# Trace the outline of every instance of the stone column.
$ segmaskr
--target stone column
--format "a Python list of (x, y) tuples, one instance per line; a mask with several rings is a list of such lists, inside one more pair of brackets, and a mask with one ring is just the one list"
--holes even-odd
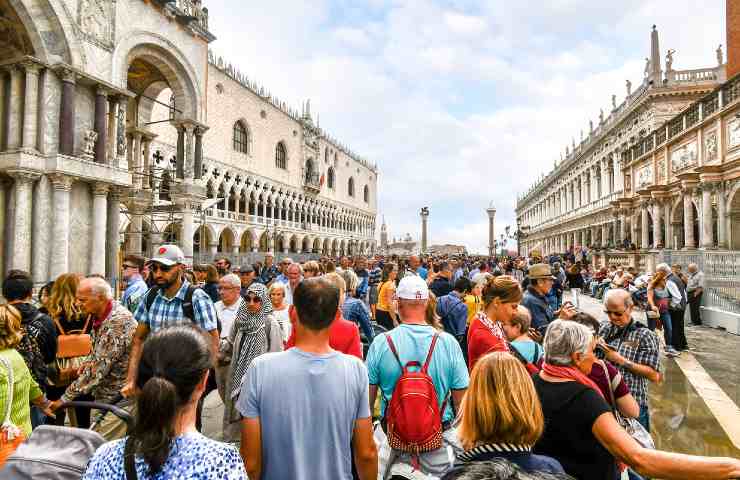
[(25, 92), (23, 122), (22, 144), (23, 148), (38, 151), (37, 145), (38, 133), (37, 127), (38, 123), (39, 72), (41, 67), (37, 64), (31, 61), (22, 63), (25, 70)]
[(143, 217), (138, 205), (132, 205), (129, 210), (131, 218), (128, 235), (127, 248), (127, 252), (133, 254), (142, 255)]
[(202, 178), (202, 165), (203, 149), (202, 144), (203, 130), (200, 128), (196, 128), (195, 133), (195, 143), (194, 172), (194, 178), (197, 180)]
[(134, 188), (138, 190), (142, 188), (143, 181), (142, 174), (142, 134), (138, 132), (134, 132), (132, 136), (131, 164), (133, 168), (132, 169), (134, 173), (133, 180)]
[(101, 164), (106, 164), (106, 156), (107, 128), (107, 91), (101, 86), (97, 86), (96, 91), (94, 114), (94, 129), (98, 134), (97, 140), (95, 144), (94, 153), (94, 162)]
[(694, 219), (692, 196), (692, 189), (685, 189), (683, 193), (684, 215), (684, 248), (689, 249), (696, 248), (693, 225)]
[(428, 244), (427, 245), (428, 239), (428, 223), (429, 211), (426, 207), (421, 210), (422, 227), (421, 250), (422, 253), (426, 253)]
[(8, 173), (15, 179), (14, 198), (14, 223), (11, 224), (11, 230), (13, 235), (11, 257), (8, 262), (11, 269), (19, 269), (30, 273), (31, 267), (31, 251), (30, 247), (32, 238), (32, 207), (33, 183), (40, 177), (36, 173), (24, 171), (9, 171)]
[(119, 167), (117, 151), (117, 142), (116, 140), (118, 132), (118, 114), (117, 110), (120, 100), (119, 96), (109, 96), (108, 99), (107, 133), (106, 144), (106, 154), (108, 159), (108, 163), (116, 167)]
[(489, 256), (493, 256), (494, 252), (495, 238), (495, 219), (496, 209), (492, 206), (486, 210), (488, 217), (489, 223), (488, 234), (488, 240)]
[(32, 241), (32, 265), (31, 269), (33, 278), (35, 284), (46, 283), (49, 279), (49, 265), (51, 254), (51, 246), (53, 241), (52, 232), (52, 219), (49, 213), (52, 211), (52, 200), (51, 183), (47, 176), (41, 176), (34, 189), (33, 202)]
[(640, 205), (641, 225), (641, 236), (639, 248), (646, 249), (650, 248), (649, 241), (649, 224), (648, 205), (647, 201), (643, 201)]
[(128, 139), (125, 132), (126, 128), (127, 101), (125, 98), (121, 99), (119, 97), (117, 115), (117, 127), (114, 140), (115, 140), (115, 154), (120, 168), (130, 168), (130, 165), (122, 165), (127, 154)]
[(626, 238), (626, 216), (623, 210), (620, 210), (619, 213), (619, 233), (618, 231), (620, 248), (624, 245), (624, 242)]
[(663, 207), (663, 220), (665, 227), (665, 233), (664, 244), (666, 248), (675, 248), (675, 245), (673, 245), (673, 236), (671, 222), (671, 206), (672, 200), (670, 197), (665, 199)]
[(176, 167), (176, 177), (180, 179), (184, 179), (185, 159), (185, 130), (183, 125), (178, 125), (177, 128), (178, 135), (177, 140)]
[(150, 166), (151, 158), (151, 146), (152, 138), (145, 137), (142, 139), (143, 147), (143, 161), (142, 176), (143, 188), (150, 188), (150, 175), (152, 174)]
[(601, 245), (604, 249), (608, 247), (608, 223), (604, 224), (602, 224), (601, 229)]
[(107, 201), (108, 185), (101, 183), (95, 183), (92, 187), (93, 197), (92, 214), (93, 214), (92, 237), (90, 254), (89, 273), (106, 275), (106, 241), (107, 219)]
[(13, 65), (9, 67), (10, 79), (10, 85), (9, 94), (7, 102), (8, 107), (5, 116), (7, 150), (12, 150), (20, 148), (22, 144), (22, 134), (23, 120), (22, 116), (24, 97), (22, 94), (23, 84), (23, 72), (18, 65)]
[(722, 184), (719, 184), (717, 191), (718, 215), (718, 247), (722, 249), (727, 248), (727, 221), (726, 202), (724, 189)]
[(73, 178), (59, 174), (51, 176), (53, 188), (53, 199), (54, 203), (53, 218), (53, 231), (52, 256), (50, 266), (50, 274), (51, 278), (55, 278), (62, 274), (69, 272), (69, 234), (70, 194)]
[(195, 127), (191, 124), (185, 125), (186, 135), (186, 146), (184, 168), (184, 178), (193, 180), (194, 176), (194, 152), (195, 142), (194, 135)]
[(712, 184), (704, 184), (701, 189), (702, 195), (702, 215), (701, 219), (702, 231), (702, 247), (706, 249), (714, 247), (713, 217), (712, 204)]
[(192, 206), (189, 204), (185, 204), (183, 209), (182, 218), (181, 245), (188, 264), (192, 264), (193, 260), (193, 246), (194, 224)]
[(663, 224), (662, 215), (663, 206), (659, 201), (655, 201), (653, 208), (653, 221), (654, 239), (654, 243), (653, 247), (656, 249), (662, 248), (664, 245), (663, 233), (662, 222)]
[(60, 130), (59, 137), (60, 141), (59, 150), (61, 154), (72, 156), (74, 155), (75, 141), (75, 128), (76, 78), (76, 74), (71, 70), (65, 68), (59, 71), (62, 82), (62, 87), (60, 109)]
[(106, 254), (106, 277), (110, 280), (112, 285), (117, 285), (119, 272), (118, 261), (118, 256), (120, 245), (120, 233), (119, 228), (121, 191), (117, 188), (110, 188), (109, 197), (106, 203), (107, 210), (106, 221), (106, 244), (105, 248)]

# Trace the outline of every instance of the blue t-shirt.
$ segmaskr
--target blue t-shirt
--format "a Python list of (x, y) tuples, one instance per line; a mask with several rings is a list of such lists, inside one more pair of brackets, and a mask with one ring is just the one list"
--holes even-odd
[(533, 341), (520, 341), (516, 340), (511, 342), (511, 345), (515, 347), (520, 354), (530, 363), (537, 364), (544, 354), (542, 347), (537, 343)]
[[(175, 438), (168, 458), (159, 472), (155, 475), (148, 475), (149, 467), (141, 456), (137, 456), (135, 463), (139, 480), (162, 480), (173, 479), (208, 480), (212, 479), (233, 480), (247, 480), (247, 476), (241, 456), (234, 446), (212, 440), (196, 432), (184, 434)], [(98, 448), (88, 465), (82, 480), (126, 480), (123, 456), (125, 445), (125, 439), (107, 443)]]
[(358, 358), (338, 352), (322, 355), (310, 354), (295, 347), (283, 352), (265, 354), (254, 360), (248, 369), (236, 408), (246, 418), (259, 418), (262, 429), (262, 478), (306, 480), (325, 479), (352, 480), (351, 444), (355, 420), (370, 418), (367, 369)]
[[(469, 375), (459, 343), (453, 336), (445, 332), (439, 332), (439, 337), (430, 364), (428, 372), (434, 383), (440, 407), (451, 390), (467, 389), (469, 382)], [(381, 406), (381, 415), (385, 409), (386, 400), (391, 398), (396, 383), (401, 374), (401, 369), (393, 355), (383, 334), (376, 336), (368, 352), (366, 360), (370, 384), (379, 386), (383, 394)], [(433, 336), (436, 331), (432, 326), (403, 324), (389, 332), (403, 365), (411, 361), (418, 361), (423, 365), (429, 350)], [(453, 411), (448, 400), (442, 422), (453, 420)]]
[(417, 269), (417, 273), (422, 279), (426, 280), (428, 276), (428, 271), (425, 267), (421, 266)]

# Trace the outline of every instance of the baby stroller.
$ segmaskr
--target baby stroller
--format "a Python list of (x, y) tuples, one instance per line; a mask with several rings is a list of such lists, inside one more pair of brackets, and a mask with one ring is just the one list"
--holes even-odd
[[(43, 425), (36, 428), (26, 442), (22, 443), (18, 448), (7, 460), (0, 472), (0, 480), (79, 480), (82, 476), (89, 460), (98, 448), (107, 441), (99, 433), (94, 431), (70, 427)], [(62, 407), (86, 407), (111, 413), (124, 420), (130, 429), (134, 420), (128, 412), (116, 406), (93, 402), (80, 402), (67, 402)]]

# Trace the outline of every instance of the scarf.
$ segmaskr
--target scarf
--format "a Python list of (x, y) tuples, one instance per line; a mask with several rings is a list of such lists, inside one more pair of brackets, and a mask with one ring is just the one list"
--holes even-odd
[(506, 348), (506, 351), (509, 351), (508, 342), (506, 335), (501, 326), (500, 322), (496, 321), (495, 323), (490, 320), (484, 312), (479, 312), (476, 316), (483, 325), (488, 329), (492, 336), (499, 338), (503, 343)]
[(271, 321), (270, 315), (274, 311), (267, 288), (263, 284), (253, 283), (247, 289), (247, 295), (255, 295), (261, 299), (261, 309), (255, 313), (249, 312), (246, 301), (242, 303), (237, 313), (233, 328), (237, 328), (237, 338), (240, 338), (239, 345), (235, 347), (234, 354), (232, 358), (232, 386), (230, 394), (231, 398), (238, 396), (244, 375), (254, 359), (268, 351), (268, 343), (266, 322)]
[(596, 391), (602, 398), (605, 398), (603, 393), (599, 387), (589, 378), (579, 370), (572, 366), (558, 366), (547, 363), (544, 363), (542, 370), (547, 374), (553, 377), (565, 379), (573, 380)]

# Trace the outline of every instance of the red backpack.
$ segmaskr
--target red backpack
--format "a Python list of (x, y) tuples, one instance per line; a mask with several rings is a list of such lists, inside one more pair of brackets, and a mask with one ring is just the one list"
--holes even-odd
[[(414, 463), (418, 465), (418, 454), (435, 450), (442, 447), (442, 416), (447, 402), (446, 398), (440, 409), (437, 395), (433, 381), (428, 372), (429, 364), (439, 336), (436, 332), (431, 343), (427, 357), (423, 366), (417, 361), (411, 361), (402, 366), (398, 353), (390, 335), (385, 335), (389, 347), (401, 368), (402, 373), (395, 385), (393, 394), (385, 409), (386, 431), (390, 446), (394, 449), (416, 455)], [(409, 367), (421, 367), (421, 371), (413, 372), (409, 371)]]

